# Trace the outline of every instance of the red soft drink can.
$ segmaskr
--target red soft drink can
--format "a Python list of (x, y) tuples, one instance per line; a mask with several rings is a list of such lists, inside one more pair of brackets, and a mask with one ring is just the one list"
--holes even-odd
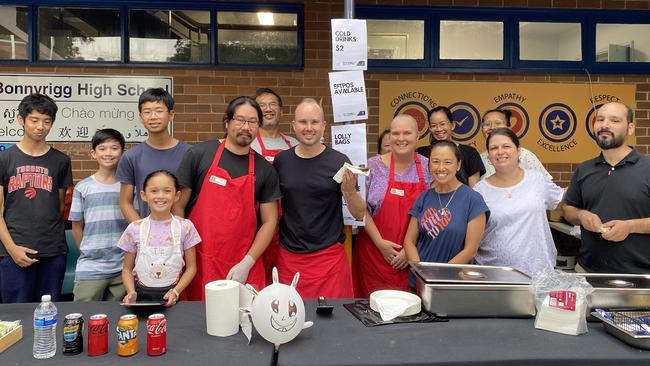
[(147, 354), (151, 356), (158, 356), (166, 353), (166, 328), (167, 322), (164, 314), (157, 313), (159, 314), (153, 314), (148, 317), (147, 324)]
[(106, 314), (95, 314), (90, 317), (88, 323), (88, 356), (96, 356), (106, 354), (108, 351), (108, 318)]

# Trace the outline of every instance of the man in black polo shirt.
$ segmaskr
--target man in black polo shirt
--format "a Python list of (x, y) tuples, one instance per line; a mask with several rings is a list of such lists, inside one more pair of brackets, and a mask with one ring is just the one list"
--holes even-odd
[(616, 273), (650, 273), (650, 200), (650, 157), (641, 154), (626, 144), (626, 138), (634, 133), (633, 112), (628, 106), (617, 102), (604, 104), (598, 111), (594, 127), (597, 145), (603, 150), (600, 155), (579, 165), (574, 174), (565, 197), (564, 216), (570, 223), (582, 225), (582, 245), (580, 251), (579, 266), (587, 272)]

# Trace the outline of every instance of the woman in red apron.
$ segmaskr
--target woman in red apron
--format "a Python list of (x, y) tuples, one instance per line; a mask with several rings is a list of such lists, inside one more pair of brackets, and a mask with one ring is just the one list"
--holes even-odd
[[(186, 291), (189, 300), (205, 300), (204, 286), (208, 283), (220, 279), (225, 279), (230, 269), (246, 256), (251, 247), (257, 231), (257, 221), (255, 204), (254, 151), (249, 150), (248, 174), (237, 178), (231, 178), (227, 171), (218, 166), (221, 157), (225, 146), (225, 141), (219, 147), (202, 185), (198, 199), (190, 214), (189, 219), (193, 222), (203, 241), (197, 247), (197, 273), (194, 279)], [(259, 289), (265, 288), (265, 276), (262, 262), (258, 260), (249, 271), (247, 282)]]
[[(273, 268), (277, 265), (277, 259), (279, 244), (279, 231), (277, 226), (272, 239), (269, 245), (262, 256), (262, 260), (267, 281), (267, 285), (272, 283), (272, 277), (271, 273)], [(262, 137), (258, 131), (257, 136), (257, 140), (260, 146), (261, 155), (269, 162), (273, 164), (275, 156), (286, 149), (267, 149), (264, 144)], [(291, 148), (291, 142), (282, 133), (278, 132), (280, 138), (284, 141), (287, 146), (287, 149)], [(281, 205), (278, 201), (278, 224), (281, 216)]]
[[(418, 134), (417, 123), (411, 116), (399, 115), (391, 123), (391, 138), (392, 152), (369, 159), (368, 165), (371, 169), (371, 176), (368, 180), (369, 184), (367, 201), (370, 206), (378, 207), (370, 220), (370, 208), (366, 218), (366, 227), (361, 230), (355, 244), (353, 256), (353, 272), (355, 297), (367, 298), (373, 292), (377, 290), (391, 289), (408, 291), (408, 267), (405, 263), (405, 259), (397, 260), (396, 256), (403, 256), (401, 247), (409, 222), (408, 213), (419, 194), (427, 189), (431, 179), (427, 170), (422, 168), (428, 166), (427, 159), (415, 153)], [(400, 160), (402, 181), (397, 181), (395, 177), (396, 159)], [(375, 243), (384, 246), (383, 252)]]

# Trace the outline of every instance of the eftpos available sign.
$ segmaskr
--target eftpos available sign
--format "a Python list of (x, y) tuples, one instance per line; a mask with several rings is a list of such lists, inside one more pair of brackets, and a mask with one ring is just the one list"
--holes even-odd
[(23, 130), (17, 120), (19, 104), (23, 97), (32, 93), (46, 94), (54, 99), (58, 107), (58, 112), (53, 126), (46, 140), (52, 142), (88, 142), (96, 130), (109, 127), (119, 130), (124, 136), (127, 142), (140, 142), (146, 140), (147, 132), (139, 121), (138, 98), (146, 89), (161, 87), (172, 93), (173, 87), (173, 77), (150, 76), (62, 75), (10, 74), (0, 74), (0, 112), (3, 116), (0, 120), (0, 142), (19, 142), (23, 135)]
[(368, 119), (368, 110), (364, 77), (362, 71), (344, 71), (340, 72), (329, 72), (330, 87), (333, 109), (333, 118), (335, 123)]

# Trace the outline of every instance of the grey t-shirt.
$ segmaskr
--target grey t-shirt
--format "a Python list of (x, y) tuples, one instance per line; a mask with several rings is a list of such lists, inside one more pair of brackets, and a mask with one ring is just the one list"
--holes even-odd
[[(289, 142), (291, 146), (287, 146), (287, 142), (283, 138), (279, 136), (276, 138), (270, 138), (262, 137), (263, 142), (266, 149), (273, 150), (286, 150), (298, 144), (298, 141), (294, 138), (290, 136), (283, 134), (283, 135)], [(251, 144), (251, 148), (256, 152), (263, 156), (260, 144), (256, 137)]]
[(164, 169), (176, 174), (178, 168), (186, 151), (190, 148), (189, 144), (179, 141), (177, 145), (171, 148), (163, 150), (154, 149), (145, 142), (139, 144), (126, 151), (119, 162), (116, 174), (116, 178), (119, 182), (132, 185), (136, 187), (135, 198), (135, 204), (141, 218), (148, 216), (150, 212), (146, 203), (141, 201), (139, 193), (143, 188), (144, 181), (147, 175), (154, 171)]

